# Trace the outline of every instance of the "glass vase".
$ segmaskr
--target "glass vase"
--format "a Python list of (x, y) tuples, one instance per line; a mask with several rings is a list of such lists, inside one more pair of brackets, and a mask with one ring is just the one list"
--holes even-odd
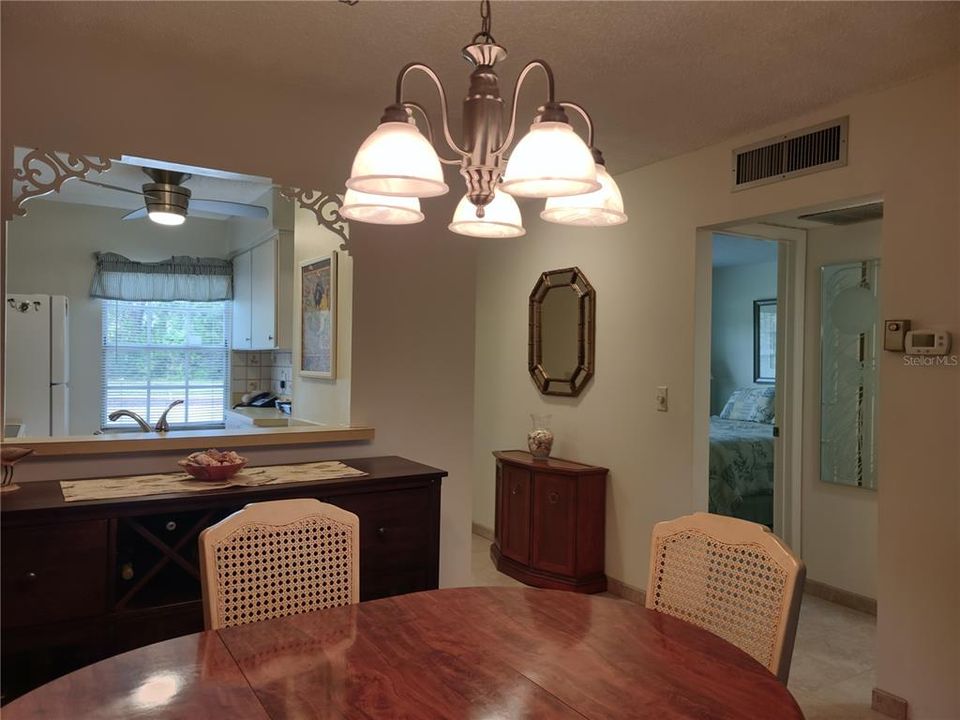
[(535, 459), (545, 459), (549, 457), (553, 444), (554, 436), (550, 429), (551, 415), (545, 415), (531, 414), (532, 428), (528, 435), (528, 450)]

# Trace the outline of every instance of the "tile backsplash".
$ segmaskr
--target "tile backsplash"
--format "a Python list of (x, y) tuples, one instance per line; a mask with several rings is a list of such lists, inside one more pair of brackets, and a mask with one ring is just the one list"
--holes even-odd
[[(231, 362), (231, 405), (239, 403), (243, 394), (269, 391), (275, 394), (289, 396), (291, 392), (292, 366), (292, 352), (278, 350), (274, 351), (232, 351)], [(280, 382), (285, 380), (285, 388), (281, 389)]]

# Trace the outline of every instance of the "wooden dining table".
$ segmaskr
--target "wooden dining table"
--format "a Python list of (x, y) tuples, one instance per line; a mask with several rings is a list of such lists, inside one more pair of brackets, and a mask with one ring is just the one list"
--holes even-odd
[(138, 649), (85, 667), (24, 695), (3, 708), (4, 720), (56, 718), (187, 718), (249, 720), (308, 718), (395, 718), (422, 719), (511, 718), (788, 719), (804, 717), (788, 690), (760, 663), (719, 637), (678, 619), (616, 599), (528, 588), (457, 588), (417, 593), (180, 637)]

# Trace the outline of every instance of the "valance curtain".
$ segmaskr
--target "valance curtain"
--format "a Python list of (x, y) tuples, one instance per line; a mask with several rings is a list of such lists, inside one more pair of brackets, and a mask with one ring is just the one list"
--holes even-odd
[(232, 278), (233, 270), (231, 261), (217, 258), (199, 258), (187, 256), (175, 256), (159, 262), (137, 262), (117, 253), (95, 253), (96, 267), (91, 288), (91, 296), (105, 299), (143, 301), (182, 301), (205, 302), (229, 300), (233, 297)]

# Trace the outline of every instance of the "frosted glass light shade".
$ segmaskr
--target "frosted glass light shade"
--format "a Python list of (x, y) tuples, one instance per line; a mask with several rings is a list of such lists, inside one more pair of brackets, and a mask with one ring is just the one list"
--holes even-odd
[(148, 214), (148, 218), (155, 223), (167, 226), (177, 226), (183, 224), (186, 218), (185, 214), (181, 214), (172, 212), (158, 211), (150, 211)]
[(442, 168), (436, 152), (429, 141), (411, 124), (403, 122), (384, 122), (366, 138), (355, 156), (350, 177), (346, 183), (347, 188), (370, 194), (407, 197), (431, 197), (441, 195), (448, 191), (448, 186), (444, 183)]
[(476, 208), (465, 194), (455, 209), (452, 222), (447, 227), (453, 232), (463, 235), (490, 238), (508, 238), (521, 236), (525, 234), (520, 210), (514, 198), (504, 192), (496, 192), (492, 201), (484, 207), (484, 214), (482, 218), (477, 217)]
[(340, 209), (340, 215), (349, 220), (378, 224), (393, 225), (414, 224), (422, 221), (424, 216), (420, 209), (419, 198), (376, 195), (360, 192), (349, 188), (345, 194), (343, 203)]
[(560, 224), (583, 226), (611, 226), (625, 223), (628, 218), (624, 212), (622, 196), (615, 181), (601, 164), (596, 164), (597, 178), (601, 186), (599, 190), (589, 193), (573, 196), (548, 198), (540, 217), (547, 221)]
[(500, 189), (513, 195), (521, 197), (551, 197), (575, 195), (592, 192), (601, 188), (596, 176), (595, 162), (589, 149), (568, 123), (548, 121), (533, 124), (528, 134), (521, 139), (510, 156)]

